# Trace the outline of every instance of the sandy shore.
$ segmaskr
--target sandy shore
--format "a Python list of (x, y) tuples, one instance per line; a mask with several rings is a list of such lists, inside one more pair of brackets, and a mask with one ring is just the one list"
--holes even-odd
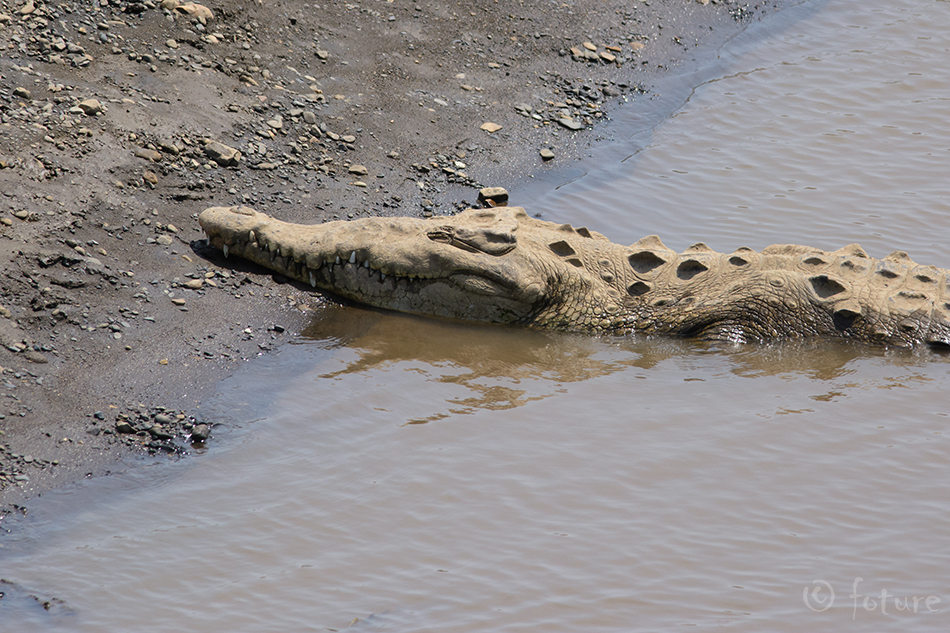
[(55, 486), (104, 473), (137, 456), (187, 454), (206, 424), (214, 441), (214, 420), (195, 419), (196, 406), (237, 366), (271, 350), (304, 328), (325, 298), (207, 248), (194, 217), (207, 206), (244, 203), (286, 220), (307, 223), (372, 215), (440, 215), (473, 205), (480, 186), (516, 187), (527, 178), (554, 174), (579, 156), (621, 103), (647, 104), (652, 80), (680, 64), (706, 54), (754, 20), (765, 18), (789, 2), (749, 4), (724, 0), (578, 1), (558, 5), (537, 0), (447, 3), (403, 0), (355, 3), (239, 0), (180, 7), (175, 0), (100, 0), (49, 4), (35, 0), (0, 0), (0, 343), (0, 516)]

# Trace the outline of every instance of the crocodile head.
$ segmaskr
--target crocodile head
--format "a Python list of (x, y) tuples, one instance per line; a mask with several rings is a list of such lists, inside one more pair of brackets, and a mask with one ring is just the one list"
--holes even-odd
[(408, 218), (368, 218), (309, 226), (282, 222), (246, 207), (214, 207), (201, 212), (199, 222), (213, 246), (251, 260), (297, 280), (365, 304), (405, 312), (485, 322), (560, 325), (549, 321), (557, 318), (565, 328), (595, 317), (591, 282), (566, 255), (574, 252), (568, 241), (593, 239), (609, 246), (603, 236), (530, 218), (522, 208), (471, 209), (452, 217), (426, 219)]

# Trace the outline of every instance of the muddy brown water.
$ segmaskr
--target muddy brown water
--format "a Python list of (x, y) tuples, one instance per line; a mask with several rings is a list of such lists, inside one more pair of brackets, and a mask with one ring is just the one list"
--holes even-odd
[[(824, 342), (734, 346), (658, 339), (603, 338), (468, 326), (351, 308), (326, 310), (303, 337), (224, 383), (205, 413), (235, 421), (204, 454), (178, 463), (142, 467), (47, 494), (0, 544), (1, 601), (0, 630), (261, 631), (383, 630), (392, 631), (643, 631), (726, 628), (739, 631), (946, 631), (950, 626), (949, 357)], [(832, 249), (856, 241), (877, 257), (898, 248), (922, 262), (950, 266), (950, 3), (936, 0), (883, 2), (833, 1), (796, 6), (724, 47), (715, 61), (671, 80), (656, 101), (673, 114), (646, 121), (641, 107), (618, 113), (608, 141), (564, 183), (515, 191), (551, 220), (586, 224), (624, 243), (657, 232), (675, 249), (700, 240), (719, 250), (789, 241)], [(29, 594), (57, 600), (44, 610)]]

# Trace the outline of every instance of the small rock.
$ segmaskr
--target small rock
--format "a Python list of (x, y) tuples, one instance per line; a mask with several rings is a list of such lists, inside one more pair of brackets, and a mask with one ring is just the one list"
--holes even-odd
[(174, 305), (179, 306), (184, 306), (186, 302), (187, 301), (183, 298), (175, 298), (171, 299), (171, 301)]
[(199, 279), (193, 279), (183, 284), (183, 288), (184, 287), (191, 289), (200, 289), (203, 285), (203, 280)]
[(485, 131), (489, 133), (493, 133), (503, 128), (502, 126), (493, 122), (486, 122), (481, 125), (480, 129)]
[(350, 166), (348, 171), (351, 174), (359, 176), (365, 176), (369, 173), (368, 169), (364, 166), (359, 164), (355, 164)]
[(190, 1), (189, 3), (181, 4), (175, 7), (175, 10), (201, 20), (210, 20), (214, 18), (213, 12), (207, 7)]
[(32, 95), (28, 89), (21, 87), (16, 87), (13, 92), (14, 96), (24, 99), (28, 100), (32, 100)]
[(159, 424), (154, 424), (148, 431), (154, 439), (164, 440), (171, 439), (175, 436), (164, 428), (164, 427)]
[(92, 98), (81, 101), (78, 106), (85, 115), (94, 116), (102, 112), (102, 105), (97, 99)]
[(541, 158), (545, 161), (549, 161), (554, 159), (555, 155), (553, 151), (547, 148), (543, 148), (545, 149), (541, 149), (539, 153)]
[(478, 201), (484, 205), (488, 202), (488, 206), (504, 206), (507, 204), (509, 197), (508, 191), (501, 187), (490, 187), (479, 190)]
[(236, 149), (225, 145), (219, 142), (213, 141), (205, 145), (204, 152), (209, 158), (221, 166), (230, 166), (235, 165), (241, 160), (241, 153)]
[(173, 238), (168, 235), (161, 235), (156, 239), (156, 243), (163, 246), (170, 246), (173, 242)]
[(584, 48), (590, 51), (595, 51), (597, 50), (597, 46), (590, 42), (584, 42), (582, 45)]
[(24, 357), (31, 362), (38, 364), (46, 364), (48, 360), (45, 355), (41, 353), (34, 350), (28, 350), (24, 353)]
[(129, 422), (125, 420), (120, 420), (116, 422), (116, 432), (123, 434), (130, 434), (135, 433), (135, 430)]
[(584, 125), (576, 121), (569, 117), (560, 117), (557, 121), (561, 126), (573, 131), (577, 131), (583, 129)]
[(133, 154), (137, 157), (153, 162), (159, 162), (162, 158), (162, 154), (158, 151), (140, 147), (135, 147), (133, 150)]
[(209, 438), (210, 434), (210, 429), (209, 425), (205, 424), (196, 424), (192, 430), (191, 434), (191, 438), (193, 442), (204, 442)]
[(156, 186), (158, 182), (158, 178), (156, 174), (151, 171), (147, 170), (143, 172), (143, 180), (152, 187)]

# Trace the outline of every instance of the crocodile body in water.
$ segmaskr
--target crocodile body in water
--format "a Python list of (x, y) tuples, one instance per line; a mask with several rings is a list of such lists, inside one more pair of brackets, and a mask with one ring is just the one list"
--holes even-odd
[(652, 235), (629, 246), (617, 245), (596, 232), (531, 218), (518, 206), (468, 210), (449, 218), (372, 218), (307, 225), (285, 223), (245, 207), (213, 207), (201, 213), (198, 220), (213, 246), (253, 261), (292, 278), (364, 304), (405, 312), (473, 321), (516, 324), (540, 328), (595, 332), (638, 332), (741, 342), (817, 336), (839, 337), (904, 347), (926, 344), (946, 349), (950, 342), (950, 271), (916, 264), (904, 252), (895, 252), (881, 260), (871, 258), (854, 244), (832, 252), (794, 245), (774, 245), (757, 252), (743, 247), (729, 254), (717, 253), (700, 243), (677, 254)]

